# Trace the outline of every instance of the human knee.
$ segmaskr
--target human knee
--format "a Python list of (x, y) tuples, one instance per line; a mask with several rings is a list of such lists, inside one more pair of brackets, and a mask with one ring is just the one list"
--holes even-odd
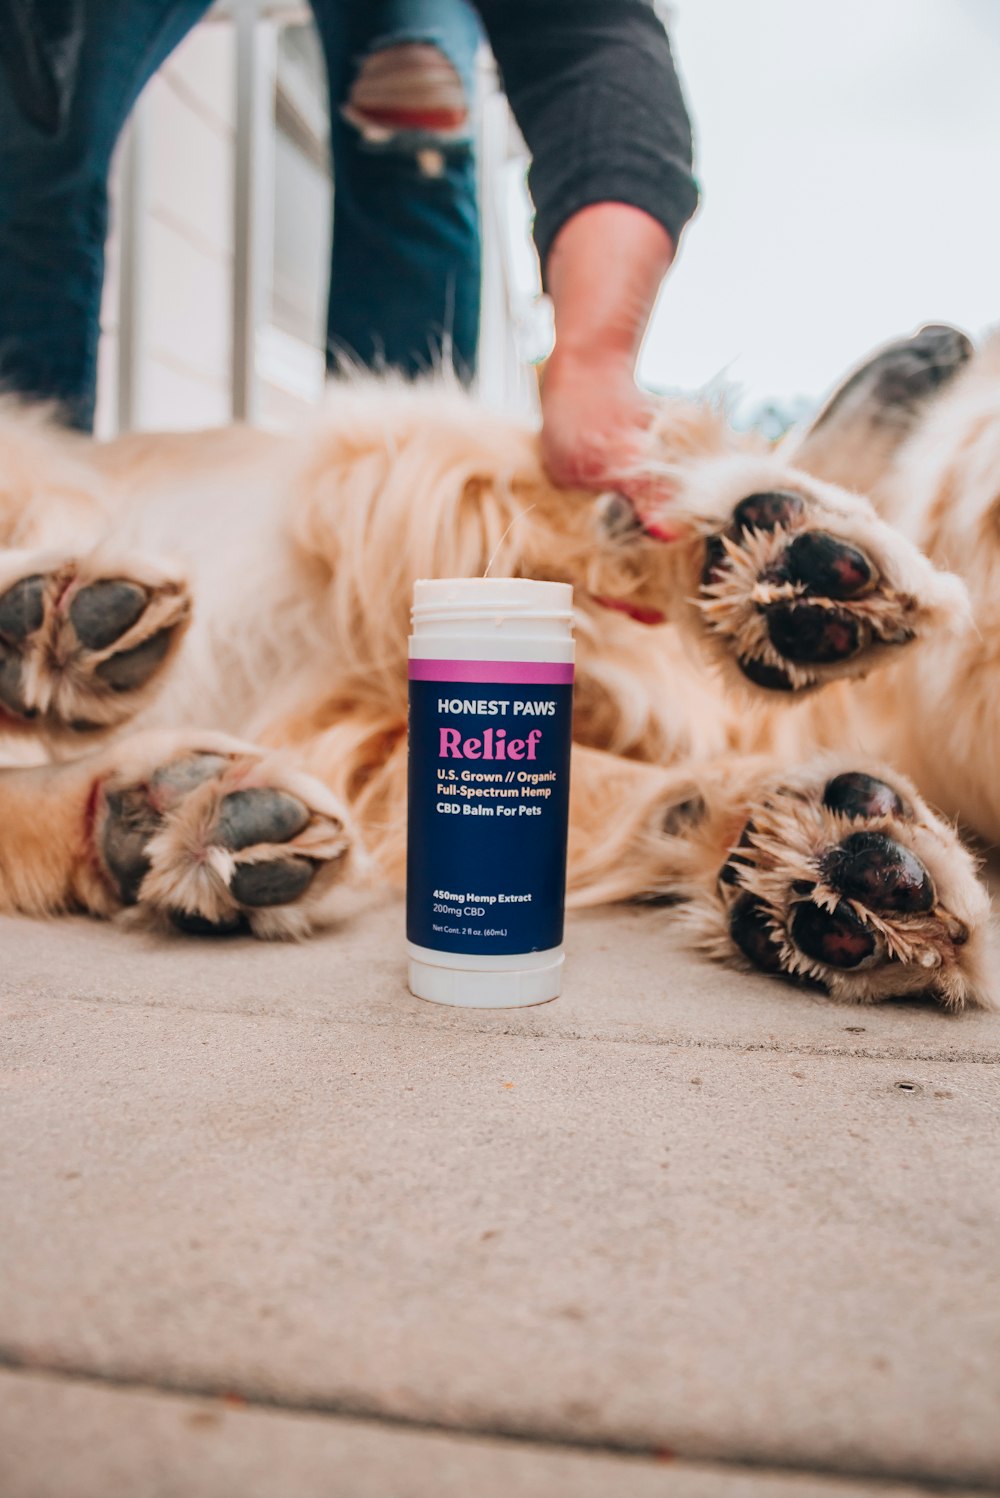
[(362, 59), (342, 111), (344, 119), (357, 131), (362, 145), (371, 151), (406, 155), (414, 159), (423, 176), (442, 176), (448, 152), (469, 147), (470, 110), (465, 87), (456, 67), (440, 48), (427, 42), (407, 41), (376, 47)]

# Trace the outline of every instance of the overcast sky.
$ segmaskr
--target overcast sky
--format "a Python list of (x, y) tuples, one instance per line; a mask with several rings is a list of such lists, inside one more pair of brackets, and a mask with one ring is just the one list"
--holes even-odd
[(650, 384), (692, 389), (723, 375), (741, 387), (749, 403), (768, 397), (817, 396), (868, 348), (927, 320), (951, 320), (974, 334), (1000, 319), (1000, 0), (676, 0), (673, 39), (695, 121), (703, 207), (686, 234), (680, 259), (666, 285), (645, 346), (641, 374)]

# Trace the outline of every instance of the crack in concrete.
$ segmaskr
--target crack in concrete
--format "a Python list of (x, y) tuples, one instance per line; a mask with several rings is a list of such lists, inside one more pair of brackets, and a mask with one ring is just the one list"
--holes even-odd
[(182, 1399), (221, 1400), (228, 1408), (266, 1411), (331, 1420), (352, 1420), (401, 1431), (434, 1433), (466, 1439), (504, 1441), (545, 1450), (562, 1450), (579, 1454), (644, 1459), (668, 1470), (672, 1461), (702, 1468), (723, 1467), (737, 1474), (772, 1473), (788, 1477), (840, 1479), (884, 1487), (889, 1498), (894, 1486), (905, 1484), (929, 1494), (1000, 1494), (1000, 1486), (978, 1478), (942, 1479), (906, 1469), (878, 1471), (855, 1464), (838, 1466), (820, 1461), (808, 1466), (739, 1452), (691, 1455), (666, 1439), (644, 1444), (607, 1438), (591, 1441), (554, 1431), (535, 1430), (486, 1421), (463, 1424), (390, 1412), (361, 1400), (282, 1396), (250, 1388), (166, 1378), (157, 1381), (104, 1370), (41, 1363), (0, 1344), (0, 1368), (22, 1376)]
[(675, 1046), (687, 1050), (713, 1050), (741, 1054), (767, 1054), (824, 1058), (955, 1064), (1000, 1065), (1000, 1054), (983, 1051), (902, 1049), (891, 1046), (854, 1046), (801, 1042), (727, 1040), (682, 1034), (662, 1035), (595, 1034), (573, 1030), (525, 1030), (502, 1024), (490, 1025), (470, 1021), (462, 1025), (420, 1020), (407, 1017), (354, 1016), (322, 1013), (276, 1014), (268, 1009), (240, 1009), (139, 998), (130, 999), (71, 994), (57, 1001), (103, 1007), (269, 1020), (284, 1025), (305, 1022), (446, 1035), (477, 1035), (506, 1036), (522, 1040), (666, 1047)]

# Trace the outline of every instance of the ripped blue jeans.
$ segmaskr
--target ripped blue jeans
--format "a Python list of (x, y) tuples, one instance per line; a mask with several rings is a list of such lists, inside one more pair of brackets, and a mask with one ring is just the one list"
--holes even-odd
[[(449, 358), (463, 379), (474, 371), (479, 318), (480, 258), (476, 171), (471, 139), (475, 57), (481, 34), (477, 16), (466, 0), (311, 0), (329, 75), (334, 201), (334, 232), (328, 308), (328, 366), (344, 353), (365, 366), (419, 373)], [(143, 86), (208, 8), (208, 0), (86, 0), (83, 41), (66, 118), (56, 135), (47, 134), (22, 114), (0, 69), (0, 388), (58, 402), (70, 423), (85, 430), (93, 424), (111, 156), (119, 134)], [(440, 77), (421, 80), (419, 61), (434, 53)]]

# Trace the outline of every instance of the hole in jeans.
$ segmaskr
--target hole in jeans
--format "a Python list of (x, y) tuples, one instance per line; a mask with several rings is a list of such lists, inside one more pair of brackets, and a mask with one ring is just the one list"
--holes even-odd
[(444, 147), (466, 143), (469, 112), (462, 81), (452, 62), (437, 48), (427, 43), (402, 43), (375, 50), (364, 58), (342, 111), (343, 118), (356, 128), (368, 147), (412, 154), (422, 174), (429, 177), (442, 176), (445, 164)]

